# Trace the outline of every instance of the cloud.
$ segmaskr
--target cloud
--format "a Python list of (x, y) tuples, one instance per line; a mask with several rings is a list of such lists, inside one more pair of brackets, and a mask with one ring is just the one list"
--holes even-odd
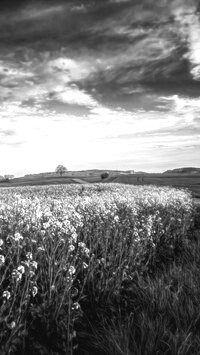
[[(0, 23), (0, 116), (1, 142), (8, 158), (15, 165), (26, 165), (28, 170), (34, 169), (31, 164), (41, 170), (52, 169), (52, 165), (56, 165), (58, 155), (65, 161), (66, 151), (73, 151), (69, 161), (71, 165), (82, 161), (82, 165), (92, 163), (120, 164), (124, 166), (134, 160), (138, 167), (142, 160), (147, 164), (147, 160), (161, 166), (163, 157), (169, 162), (167, 155), (172, 154), (171, 160), (180, 159), (180, 150), (185, 154), (187, 162), (189, 152), (196, 160), (199, 137), (198, 118), (200, 113), (199, 94), (200, 85), (199, 76), (199, 39), (198, 1), (172, 0), (168, 2), (164, 0), (156, 1), (95, 0), (63, 1), (24, 1), (18, 2), (9, 0), (1, 4)], [(8, 167), (8, 163), (5, 158), (2, 163)], [(18, 145), (17, 154), (13, 149)]]
[(82, 106), (91, 107), (98, 106), (98, 103), (89, 95), (84, 91), (82, 90), (80, 90), (76, 87), (68, 87), (61, 91), (58, 91), (56, 92), (51, 96), (52, 98), (62, 102), (62, 103), (66, 103), (72, 105), (78, 105)]
[(182, 115), (188, 123), (189, 122), (196, 120), (198, 121), (200, 112), (200, 99), (198, 98), (193, 98), (185, 96), (174, 95), (172, 96), (164, 97), (160, 97), (160, 100), (166, 103), (167, 101), (169, 109), (170, 110), (176, 114)]
[[(54, 91), (53, 86), (75, 83), (80, 91), (80, 97), (86, 94), (93, 100), (105, 101), (109, 96), (115, 105), (115, 96), (119, 102), (132, 93), (132, 97), (138, 101), (139, 96), (137, 90), (151, 90), (153, 95), (157, 86), (168, 87), (175, 91), (179, 88), (191, 85), (197, 78), (194, 73), (198, 66), (193, 66), (198, 59), (197, 30), (198, 26), (195, 1), (192, 2), (192, 7), (188, 7), (186, 1), (172, 1), (168, 4), (164, 1), (154, 3), (149, 6), (149, 1), (136, 2), (109, 0), (105, 1), (89, 1), (59, 2), (55, 5), (51, 2), (34, 3), (24, 2), (24, 6), (15, 11), (5, 10), (1, 19), (7, 13), (6, 23), (1, 23), (0, 39), (2, 43), (8, 43), (12, 46), (21, 48), (20, 61), (21, 69), (11, 75), (13, 80), (19, 81), (19, 74), (30, 83), (24, 86), (24, 90), (32, 96), (30, 87), (32, 82), (38, 89), (39, 95), (45, 99), (50, 90)], [(10, 83), (7, 75), (5, 85), (11, 85), (11, 76)], [(31, 77), (33, 73), (39, 82)], [(17, 58), (12, 58), (11, 63)], [(14, 80), (13, 75), (18, 75)], [(96, 92), (91, 93), (94, 88)]]
[(189, 59), (190, 65), (190, 72), (194, 79), (199, 80), (200, 78), (200, 41), (199, 43), (200, 29), (199, 16), (196, 11), (196, 7), (193, 2), (193, 7), (191, 3), (190, 7), (179, 7), (174, 11), (175, 17), (180, 26), (180, 34), (183, 40), (187, 42), (188, 47), (188, 51), (185, 56)]
[[(70, 58), (62, 57), (56, 52), (53, 59), (48, 52), (39, 58), (37, 52), (27, 51), (26, 54), (26, 61), (24, 62), (20, 61), (16, 62), (12, 60), (9, 62), (4, 59), (0, 62), (1, 82), (1, 87), (0, 91), (1, 95), (1, 99), (11, 104), (18, 101), (19, 105), (30, 104), (33, 111), (33, 105), (35, 105), (35, 110), (40, 109), (42, 104), (46, 109), (48, 105), (47, 101), (55, 101), (70, 105), (76, 105), (88, 108), (93, 107), (98, 105), (97, 101), (84, 89), (79, 88), (77, 84), (73, 84), (73, 82), (81, 80), (89, 75), (90, 75), (89, 64), (81, 60), (77, 61)], [(39, 103), (39, 109), (37, 106)]]
[(7, 136), (13, 136), (15, 133), (15, 131), (11, 129), (0, 129), (0, 136), (4, 136), (2, 137)]

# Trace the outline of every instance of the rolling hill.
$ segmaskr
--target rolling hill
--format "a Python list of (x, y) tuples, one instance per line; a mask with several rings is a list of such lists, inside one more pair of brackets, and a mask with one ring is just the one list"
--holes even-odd
[(163, 173), (164, 174), (200, 174), (200, 168), (190, 167), (182, 167), (184, 168), (179, 168), (171, 170), (168, 170)]

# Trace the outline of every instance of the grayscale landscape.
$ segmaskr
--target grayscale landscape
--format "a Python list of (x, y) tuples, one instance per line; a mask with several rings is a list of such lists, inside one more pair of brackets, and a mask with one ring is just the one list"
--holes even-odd
[(194, 0), (1, 0), (0, 5), (0, 355), (199, 355), (200, 350), (200, 165), (200, 2)]

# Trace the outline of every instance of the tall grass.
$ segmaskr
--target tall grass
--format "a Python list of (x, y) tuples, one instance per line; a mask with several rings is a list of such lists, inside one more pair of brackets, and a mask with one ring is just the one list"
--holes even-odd
[(191, 195), (186, 191), (154, 186), (138, 187), (114, 184), (97, 184), (80, 186), (75, 185), (0, 189), (0, 340), (1, 354), (78, 354), (82, 355), (99, 354), (117, 355), (148, 354), (195, 354), (196, 349), (200, 349), (200, 338), (198, 333), (200, 284), (199, 261), (199, 247), (197, 235), (191, 230), (197, 227), (197, 219), (194, 223), (194, 208)]

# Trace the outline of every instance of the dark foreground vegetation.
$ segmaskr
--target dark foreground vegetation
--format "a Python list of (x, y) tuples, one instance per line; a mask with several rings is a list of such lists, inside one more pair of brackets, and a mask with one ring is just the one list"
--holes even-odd
[(11, 355), (72, 355), (195, 355), (200, 353), (200, 206), (194, 206), (189, 192), (166, 188), (125, 186), (114, 184), (99, 184), (83, 186), (77, 185), (0, 189), (0, 355)]

